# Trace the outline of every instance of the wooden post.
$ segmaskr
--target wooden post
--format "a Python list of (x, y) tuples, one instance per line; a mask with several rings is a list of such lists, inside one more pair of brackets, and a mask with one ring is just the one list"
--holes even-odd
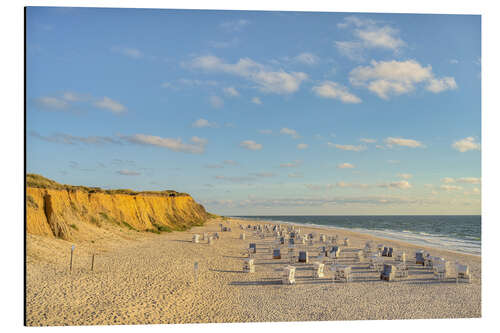
[(70, 273), (72, 270), (72, 266), (73, 256), (73, 252), (75, 248), (75, 245), (72, 245), (71, 249), (70, 264)]
[(95, 254), (93, 252), (92, 256), (91, 271), (93, 271), (94, 265), (94, 258)]

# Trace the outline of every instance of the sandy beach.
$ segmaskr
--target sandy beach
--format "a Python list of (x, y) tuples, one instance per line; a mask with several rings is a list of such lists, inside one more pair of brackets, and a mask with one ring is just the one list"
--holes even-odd
[[(314, 232), (350, 238), (351, 245), (343, 250), (339, 262), (352, 265), (353, 281), (349, 283), (332, 283), (330, 268), (325, 268), (325, 278), (312, 279), (313, 265), (319, 243), (309, 248), (310, 260), (308, 264), (296, 263), (296, 285), (281, 285), (281, 269), (290, 263), (288, 259), (272, 260), (273, 238), (255, 238), (249, 230), (242, 231), (238, 226), (265, 222), (212, 219), (204, 225), (187, 231), (157, 234), (123, 231), (120, 237), (110, 234), (92, 243), (76, 243), (72, 269), (69, 273), (70, 247), (73, 243), (27, 234), (26, 320), (28, 326), (195, 323), (358, 320), (371, 319), (477, 318), (481, 316), (481, 257), (414, 245), (343, 230), (300, 227), (301, 233)], [(409, 275), (407, 279), (390, 282), (380, 281), (378, 272), (368, 269), (368, 262), (360, 263), (354, 258), (354, 251), (363, 248), (367, 240), (406, 251), (408, 258)], [(414, 254), (417, 249), (425, 249), (433, 255), (468, 264), (473, 276), (472, 284), (435, 280), (431, 269), (415, 265)], [(243, 273), (242, 268), (249, 242), (257, 243), (257, 253), (255, 259), (255, 273)], [(210, 245), (203, 239), (198, 244), (191, 242), (193, 235), (218, 232), (221, 238)], [(231, 232), (220, 232), (219, 223), (232, 227)], [(92, 253), (96, 253), (93, 272), (91, 268)], [(194, 262), (199, 264), (198, 275), (194, 274)], [(246, 241), (239, 238), (243, 231), (246, 235)], [(392, 262), (394, 258), (386, 258), (386, 262)]]

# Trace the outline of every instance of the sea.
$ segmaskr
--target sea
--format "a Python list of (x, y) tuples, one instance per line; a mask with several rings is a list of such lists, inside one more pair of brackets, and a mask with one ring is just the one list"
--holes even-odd
[(403, 241), (417, 245), (433, 247), (464, 253), (476, 255), (481, 255), (481, 215), (438, 215), (432, 216), (428, 215), (380, 216), (375, 216), (233, 216), (236, 218), (260, 221), (273, 221), (279, 223), (286, 223), (311, 226), (338, 228), (390, 239)]

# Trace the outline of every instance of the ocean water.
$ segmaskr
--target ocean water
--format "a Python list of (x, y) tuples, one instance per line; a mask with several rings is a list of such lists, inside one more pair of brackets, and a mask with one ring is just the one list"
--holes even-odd
[(476, 215), (458, 216), (424, 216), (420, 215), (410, 216), (403, 216), (236, 216), (234, 217), (255, 220), (262, 220), (313, 226), (341, 228), (376, 236), (398, 240), (418, 245), (441, 248), (453, 251), (477, 255), (481, 255), (481, 216)]

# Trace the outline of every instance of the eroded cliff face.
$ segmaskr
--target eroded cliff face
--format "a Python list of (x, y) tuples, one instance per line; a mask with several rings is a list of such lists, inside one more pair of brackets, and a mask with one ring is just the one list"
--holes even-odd
[(195, 202), (192, 197), (186, 194), (168, 194), (144, 192), (118, 193), (107, 193), (103, 191), (91, 191), (72, 188), (60, 189), (37, 187), (31, 187), (28, 182), (26, 203), (27, 227), (27, 233), (69, 240), (78, 238), (79, 234), (88, 233), (98, 229), (111, 229), (122, 228), (126, 230), (148, 231), (157, 232), (188, 229), (194, 225), (201, 225), (209, 216), (202, 205)]

